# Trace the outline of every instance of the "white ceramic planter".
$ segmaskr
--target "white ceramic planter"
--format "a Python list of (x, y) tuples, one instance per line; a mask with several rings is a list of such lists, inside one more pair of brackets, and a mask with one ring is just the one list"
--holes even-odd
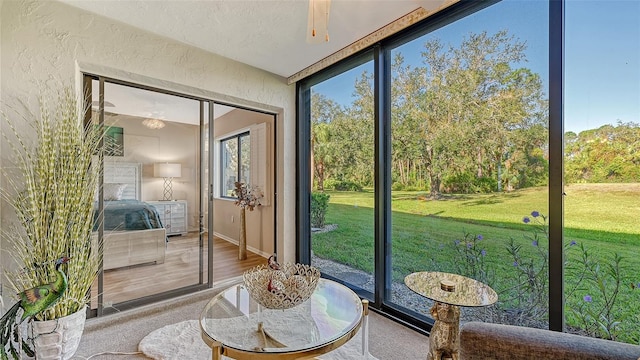
[(40, 321), (30, 321), (27, 333), (37, 360), (68, 360), (74, 355), (79, 345), (84, 328), (86, 317), (86, 307), (83, 307), (77, 312), (68, 316), (54, 320)]

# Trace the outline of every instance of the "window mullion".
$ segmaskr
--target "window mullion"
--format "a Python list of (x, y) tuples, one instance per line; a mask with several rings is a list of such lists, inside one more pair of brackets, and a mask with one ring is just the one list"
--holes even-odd
[(557, 331), (564, 331), (565, 322), (564, 305), (564, 273), (563, 218), (564, 214), (563, 179), (564, 144), (563, 140), (564, 132), (563, 105), (563, 55), (564, 1), (550, 1), (549, 6), (549, 102), (549, 205), (549, 239), (549, 329)]

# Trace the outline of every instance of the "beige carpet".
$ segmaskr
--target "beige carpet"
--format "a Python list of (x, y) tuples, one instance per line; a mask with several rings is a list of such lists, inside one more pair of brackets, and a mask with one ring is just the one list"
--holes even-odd
[[(211, 358), (211, 349), (202, 340), (200, 334), (200, 328), (197, 320), (189, 320), (169, 325), (153, 331), (140, 341), (138, 348), (143, 354), (152, 359), (159, 360), (181, 360), (185, 359), (198, 360), (207, 360)], [(324, 360), (360, 360), (364, 358), (361, 351), (362, 343), (362, 336), (359, 331), (355, 337), (341, 347), (331, 352), (318, 357)], [(370, 354), (368, 359), (373, 360), (378, 360)], [(223, 359), (231, 359), (224, 356)]]
[[(215, 288), (206, 290), (119, 313), (98, 318), (88, 319), (82, 339), (74, 360), (80, 360), (84, 359), (99, 360), (111, 359), (116, 360), (150, 359), (141, 353), (126, 355), (126, 353), (137, 353), (140, 341), (154, 330), (186, 320), (196, 320), (200, 318), (201, 312), (207, 302), (221, 290), (235, 283), (235, 281), (221, 284)], [(428, 349), (428, 338), (404, 326), (372, 311), (369, 316), (369, 350), (372, 355), (381, 360), (389, 360), (402, 359), (406, 360), (425, 359)]]

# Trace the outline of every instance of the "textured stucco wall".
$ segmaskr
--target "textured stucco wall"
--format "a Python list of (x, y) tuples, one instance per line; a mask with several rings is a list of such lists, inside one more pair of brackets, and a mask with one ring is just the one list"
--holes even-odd
[[(81, 71), (88, 72), (166, 89), (178, 91), (242, 106), (277, 113), (278, 169), (278, 247), (282, 261), (293, 261), (295, 257), (294, 219), (295, 183), (295, 86), (286, 84), (286, 79), (204, 51), (115, 22), (55, 1), (0, 1), (0, 96), (2, 111), (15, 102), (16, 98), (24, 99), (31, 111), (37, 111), (37, 98), (43, 91), (58, 92), (62, 84), (74, 85), (77, 92)], [(1, 154), (3, 167), (7, 167), (6, 146), (3, 140)]]

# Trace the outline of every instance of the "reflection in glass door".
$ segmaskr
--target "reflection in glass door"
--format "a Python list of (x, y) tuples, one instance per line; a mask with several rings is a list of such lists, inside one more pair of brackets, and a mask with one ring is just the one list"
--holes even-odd
[[(103, 272), (92, 289), (91, 308), (97, 310), (98, 316), (209, 287), (214, 283), (240, 276), (245, 270), (262, 263), (275, 251), (276, 212), (275, 183), (275, 115), (216, 103), (206, 99), (196, 99), (178, 94), (96, 77), (85, 76), (86, 91), (92, 95), (91, 121), (105, 128), (103, 174), (102, 186), (96, 190), (96, 224), (94, 237), (103, 239)], [(260, 206), (247, 213), (246, 241), (247, 259), (239, 259), (240, 209), (236, 204), (233, 190), (236, 180), (259, 187), (263, 195)]]
[[(200, 101), (170, 94), (106, 81), (101, 92), (99, 79), (93, 79), (90, 84), (93, 101), (92, 115), (95, 122), (106, 127), (104, 142), (104, 179), (96, 197), (98, 220), (96, 224), (103, 228), (103, 272), (98, 285), (93, 287), (92, 308), (98, 308), (98, 313), (121, 310), (154, 298), (160, 298), (185, 287), (202, 285), (207, 279), (202, 255), (207, 249), (207, 242), (202, 242), (200, 236), (200, 120), (206, 114), (200, 110)], [(104, 108), (100, 108), (100, 95), (104, 95)]]
[[(275, 167), (273, 166), (275, 157), (275, 119), (273, 115), (215, 102), (211, 106), (213, 115), (207, 131), (209, 155), (208, 161), (209, 207), (208, 225), (205, 229), (213, 246), (213, 255), (210, 259), (212, 270), (212, 279), (215, 283), (239, 276), (247, 269), (265, 263), (267, 258), (276, 251), (275, 244), (275, 217), (276, 201), (274, 193), (275, 185)], [(264, 195), (260, 200), (261, 205), (245, 212), (246, 245), (241, 247), (240, 234), (242, 230), (240, 213), (241, 209), (236, 202), (237, 198), (235, 194), (236, 182), (257, 189)], [(241, 256), (241, 248), (246, 256)]]

